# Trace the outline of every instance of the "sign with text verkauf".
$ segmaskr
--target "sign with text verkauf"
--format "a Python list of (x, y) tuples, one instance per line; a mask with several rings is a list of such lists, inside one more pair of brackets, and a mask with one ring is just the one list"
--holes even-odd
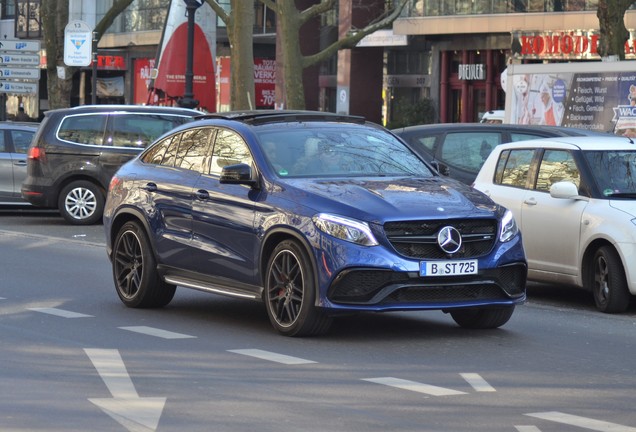
[(64, 63), (68, 66), (90, 66), (92, 59), (92, 30), (85, 21), (73, 20), (68, 23), (65, 28), (64, 57)]

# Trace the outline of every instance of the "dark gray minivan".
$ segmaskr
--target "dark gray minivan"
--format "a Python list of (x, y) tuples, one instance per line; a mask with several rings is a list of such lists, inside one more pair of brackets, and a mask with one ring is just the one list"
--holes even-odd
[(101, 220), (108, 185), (115, 172), (126, 162), (131, 159), (157, 138), (175, 127), (190, 121), (202, 113), (192, 109), (173, 107), (124, 105), (86, 105), (77, 107), (58, 109), (47, 111), (29, 149), (27, 161), (27, 175), (21, 190), (23, 198), (36, 207), (57, 208), (68, 222), (79, 225), (93, 224)]

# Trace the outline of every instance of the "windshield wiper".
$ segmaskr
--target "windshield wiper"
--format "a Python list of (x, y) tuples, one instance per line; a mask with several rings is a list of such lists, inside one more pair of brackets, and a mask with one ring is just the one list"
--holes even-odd
[(636, 198), (636, 192), (615, 192), (607, 195), (608, 197), (617, 198)]

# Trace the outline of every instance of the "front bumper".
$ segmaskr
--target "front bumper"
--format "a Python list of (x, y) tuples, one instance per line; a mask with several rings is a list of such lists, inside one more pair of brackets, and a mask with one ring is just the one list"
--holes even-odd
[(346, 308), (373, 310), (440, 309), (475, 306), (515, 304), (525, 301), (527, 269), (526, 263), (520, 262), (496, 268), (480, 271), (477, 275), (458, 277), (420, 277), (417, 272), (399, 272), (359, 268), (345, 270), (336, 277), (327, 294), (327, 299), (333, 309)]

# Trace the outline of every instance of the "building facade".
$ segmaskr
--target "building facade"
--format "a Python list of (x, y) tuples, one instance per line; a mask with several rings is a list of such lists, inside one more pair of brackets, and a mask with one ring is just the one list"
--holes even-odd
[[(390, 126), (401, 107), (414, 105), (423, 100), (430, 100), (435, 109), (435, 122), (477, 122), (485, 111), (504, 108), (505, 93), (501, 83), (501, 75), (510, 63), (587, 61), (600, 59), (593, 46), (598, 39), (597, 0), (410, 0), (402, 14), (392, 27), (365, 38), (358, 46), (304, 72), (306, 108), (362, 115)], [(116, 20), (99, 41), (97, 52), (97, 103), (124, 103), (139, 104), (148, 102), (148, 88), (170, 0), (136, 0)], [(306, 25), (301, 40), (304, 52), (314, 52), (348, 31), (346, 25), (362, 28), (372, 17), (368, 9), (355, 9), (353, 0), (340, 1), (338, 10)], [(39, 16), (40, 0), (1, 0), (0, 33), (22, 39), (41, 39), (41, 29), (34, 18)], [(272, 63), (276, 58), (276, 15), (259, 2), (255, 2), (254, 55), (259, 65)], [(0, 94), (5, 100), (6, 114), (11, 115), (22, 105), (33, 118), (48, 108), (46, 93), (46, 74), (43, 67), (37, 95)], [(69, 19), (84, 21), (92, 28), (109, 11), (113, 1), (69, 0)], [(92, 66), (74, 69), (74, 84), (71, 105), (91, 103)], [(224, 23), (217, 19), (217, 57), (226, 63), (231, 54)], [(219, 93), (216, 110), (228, 109), (227, 88), (222, 86), (227, 77), (219, 75), (216, 83)], [(636, 11), (629, 10), (624, 20), (628, 29), (636, 29)], [(315, 0), (297, 1), (298, 7), (309, 7)], [(230, 0), (219, 0), (220, 5), (230, 10)], [(384, 0), (374, 0), (370, 5), (382, 8)], [(634, 59), (635, 48), (627, 56)], [(46, 55), (42, 52), (42, 68)]]
[[(413, 67), (405, 60), (388, 61), (397, 66), (385, 75), (386, 92), (394, 97), (387, 102), (390, 120), (391, 104), (410, 103), (419, 98), (431, 98), (437, 108), (437, 121), (442, 122), (477, 122), (485, 111), (504, 108), (505, 93), (501, 83), (501, 75), (509, 63), (562, 62), (600, 60), (593, 43), (598, 40), (599, 24), (596, 13), (599, 0), (418, 0), (409, 3), (404, 15), (393, 24), (393, 34), (408, 36), (408, 46), (388, 49), (388, 58), (405, 59), (420, 57), (424, 66), (414, 74)], [(636, 29), (636, 10), (627, 10), (625, 22), (628, 29)], [(633, 47), (631, 53), (627, 50), (627, 58), (634, 58)]]

